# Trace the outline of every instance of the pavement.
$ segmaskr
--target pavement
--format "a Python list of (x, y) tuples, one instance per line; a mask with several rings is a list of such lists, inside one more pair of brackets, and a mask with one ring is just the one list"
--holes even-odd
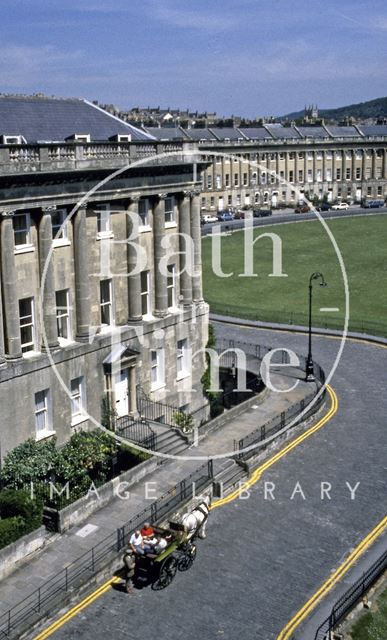
[[(377, 346), (348, 341), (331, 383), (338, 396), (338, 412), (325, 426), (306, 439), (267, 470), (252, 488), (249, 499), (237, 499), (214, 510), (209, 520), (206, 540), (199, 543), (197, 560), (188, 573), (179, 573), (168, 588), (160, 592), (147, 589), (138, 590), (130, 597), (117, 588), (112, 588), (51, 635), (53, 640), (106, 639), (156, 637), (160, 640), (211, 640), (215, 639), (234, 640), (239, 637), (260, 640), (277, 640), (283, 628), (330, 577), (334, 571), (386, 514), (386, 468), (387, 432), (385, 420), (387, 409), (386, 382), (386, 351)], [(327, 591), (324, 597), (287, 639), (314, 640), (315, 631), (339, 595), (346, 591), (351, 582), (386, 549), (387, 540), (384, 534), (332, 591)], [(306, 336), (246, 327), (230, 327), (217, 324), (217, 335), (280, 347), (285, 346), (301, 354), (306, 352)], [(314, 336), (313, 345), (315, 358), (328, 373), (335, 361), (340, 342), (333, 336)], [(274, 500), (265, 495), (265, 481), (275, 486)], [(321, 485), (330, 482), (330, 498), (321, 498)], [(351, 499), (349, 485), (356, 488), (355, 499)]]
[[(101, 541), (116, 529), (122, 526), (146, 507), (145, 482), (152, 483), (151, 501), (168, 491), (201, 465), (208, 457), (229, 455), (233, 453), (234, 439), (238, 440), (254, 430), (271, 418), (278, 415), (292, 404), (301, 400), (311, 391), (310, 383), (305, 383), (301, 378), (295, 391), (289, 392), (283, 391), (294, 384), (294, 370), (288, 372), (274, 375), (273, 382), (282, 391), (278, 394), (265, 389), (263, 402), (257, 395), (257, 402), (246, 412), (225, 424), (222, 428), (199, 439), (199, 444), (185, 451), (178, 457), (159, 466), (142, 481), (131, 488), (129, 500), (114, 499), (106, 506), (95, 513), (79, 526), (74, 527), (62, 535), (53, 535), (48, 545), (21, 563), (18, 569), (0, 583), (0, 616), (11, 607), (19, 603), (60, 570), (75, 561), (83, 554)], [(250, 359), (250, 369), (257, 368), (259, 363)], [(84, 525), (90, 525), (88, 535), (83, 535)], [(292, 377), (289, 383), (288, 375)]]

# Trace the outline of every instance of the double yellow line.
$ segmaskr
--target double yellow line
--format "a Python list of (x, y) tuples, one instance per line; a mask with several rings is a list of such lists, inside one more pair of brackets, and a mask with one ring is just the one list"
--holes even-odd
[(324, 426), (336, 413), (338, 409), (338, 399), (336, 394), (330, 385), (327, 385), (327, 391), (331, 400), (331, 405), (329, 411), (312, 427), (291, 442), (279, 452), (261, 465), (256, 469), (248, 480), (227, 496), (213, 503), (211, 507), (213, 509), (228, 504), (239, 497), (245, 491), (254, 485), (261, 477), (263, 473), (294, 449), (299, 446), (302, 442), (310, 437)]
[(70, 610), (55, 622), (33, 639), (36, 640), (44, 640), (53, 634), (57, 630), (88, 606), (110, 589), (113, 584), (119, 584), (121, 581), (118, 577), (111, 578), (103, 584), (95, 591)]
[(376, 540), (380, 536), (387, 530), (387, 515), (379, 523), (358, 545), (347, 558), (330, 577), (285, 626), (278, 636), (276, 640), (289, 640), (295, 630), (312, 611), (318, 603), (336, 584), (348, 571), (360, 557)]

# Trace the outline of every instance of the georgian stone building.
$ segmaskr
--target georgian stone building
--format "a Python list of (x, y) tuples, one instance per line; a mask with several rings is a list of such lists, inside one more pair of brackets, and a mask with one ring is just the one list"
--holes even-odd
[(255, 128), (231, 128), (183, 129), (175, 128), (145, 129), (160, 140), (190, 140), (197, 143), (204, 158), (210, 163), (203, 174), (201, 205), (202, 211), (218, 211), (230, 206), (237, 207), (248, 205), (295, 206), (304, 197), (321, 200), (358, 202), (367, 198), (385, 198), (387, 194), (387, 125), (330, 126), (285, 126), (273, 123)]
[[(200, 232), (200, 190), (202, 165), (184, 158), (183, 151), (191, 143), (162, 143), (85, 101), (0, 97), (0, 277), (1, 281), (0, 320), (0, 438), (1, 456), (30, 436), (39, 440), (56, 435), (59, 444), (67, 440), (74, 429), (91, 428), (100, 421), (105, 399), (118, 416), (136, 415), (138, 393), (145, 393), (152, 399), (192, 412), (204, 404), (200, 380), (206, 363), (202, 351), (191, 361), (191, 352), (200, 352), (207, 342), (208, 308), (202, 298)], [(192, 238), (193, 253), (186, 252), (181, 233)], [(140, 251), (145, 258), (140, 271), (136, 268)]]

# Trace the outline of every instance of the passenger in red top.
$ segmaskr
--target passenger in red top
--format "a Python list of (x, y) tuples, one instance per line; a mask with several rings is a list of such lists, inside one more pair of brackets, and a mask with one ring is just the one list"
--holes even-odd
[(141, 534), (144, 539), (150, 539), (154, 537), (154, 530), (150, 524), (149, 522), (146, 522), (141, 530)]

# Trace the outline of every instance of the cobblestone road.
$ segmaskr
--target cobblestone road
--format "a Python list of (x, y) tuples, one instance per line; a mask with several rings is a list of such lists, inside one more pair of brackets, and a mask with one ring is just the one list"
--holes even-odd
[[(236, 501), (214, 511), (209, 522), (207, 539), (199, 544), (197, 561), (188, 573), (178, 574), (171, 586), (159, 593), (147, 588), (130, 596), (112, 589), (51, 636), (56, 640), (143, 638), (154, 637), (159, 640), (238, 639), (274, 640), (284, 625), (327, 578), (349, 552), (377, 523), (385, 514), (387, 429), (386, 422), (386, 351), (372, 346), (348, 343), (332, 383), (339, 397), (339, 411), (328, 424), (271, 468), (253, 488), (249, 499)], [(227, 336), (237, 339), (288, 347), (305, 354), (306, 336), (227, 327)], [(314, 354), (317, 361), (328, 370), (335, 357), (339, 343), (335, 340), (315, 337)], [(264, 481), (275, 484), (274, 500), (264, 498)], [(331, 483), (330, 499), (321, 500), (321, 482)], [(353, 501), (348, 484), (353, 488), (358, 485)], [(218, 325), (218, 336), (225, 331)], [(297, 630), (296, 638), (305, 637)]]

